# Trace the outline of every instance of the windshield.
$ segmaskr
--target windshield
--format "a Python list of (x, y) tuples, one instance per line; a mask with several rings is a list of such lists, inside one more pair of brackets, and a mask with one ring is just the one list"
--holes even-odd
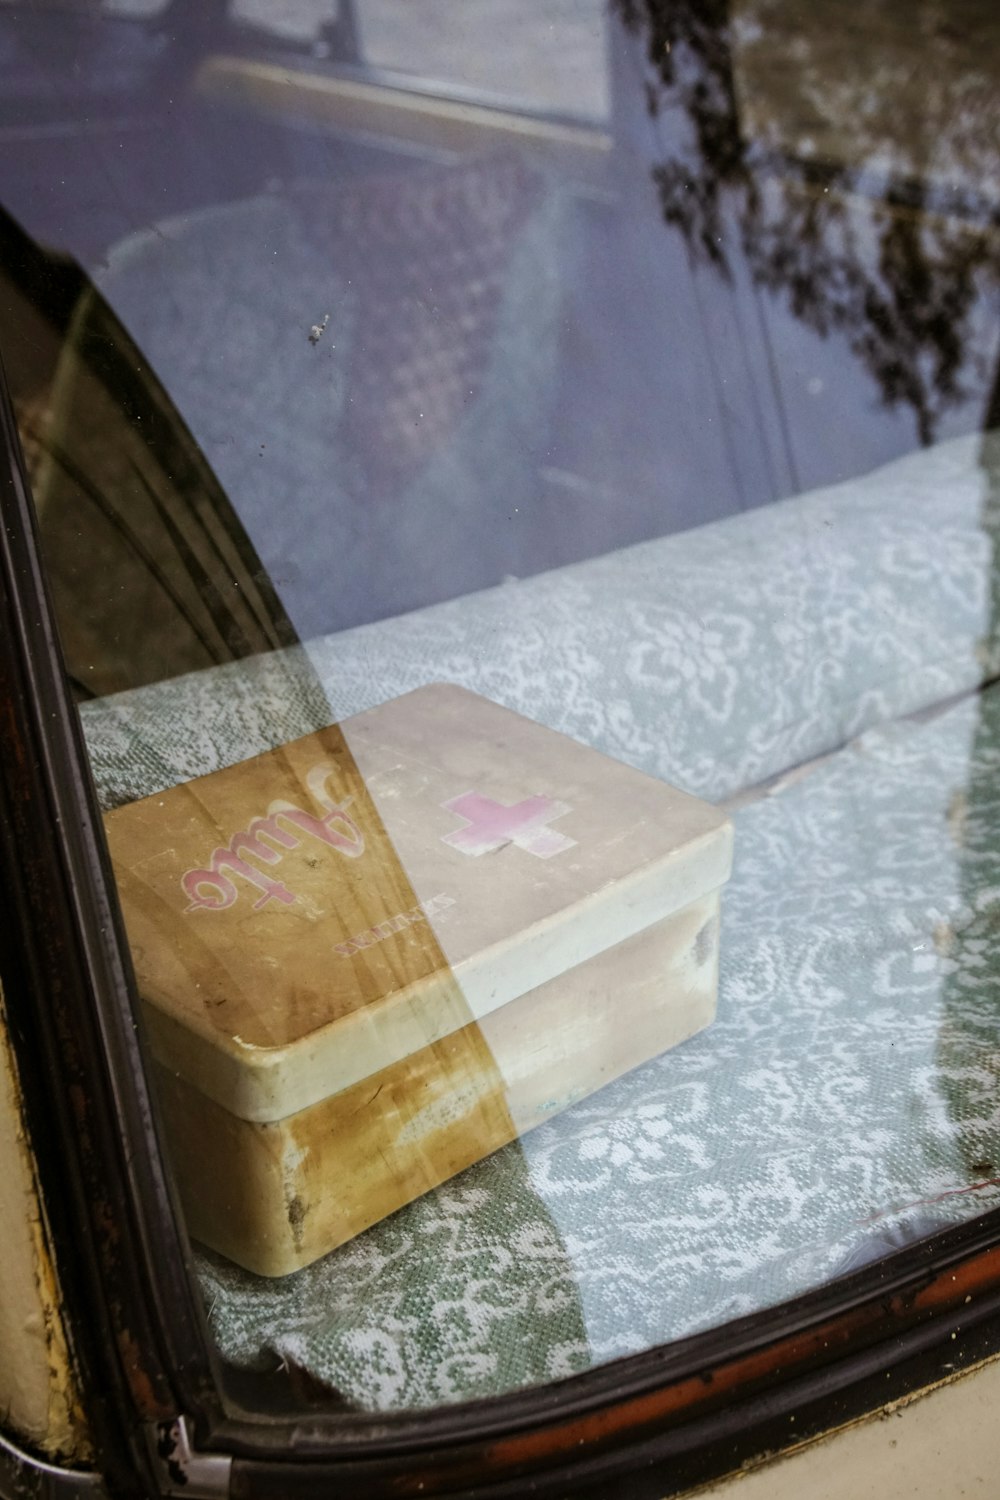
[(218, 1350), (233, 1367), (302, 1380), (368, 1410), (431, 1406), (558, 1379), (789, 1299), (1000, 1202), (997, 764), (998, 269), (998, 15), (981, 1), (795, 6), (788, 0), (420, 0), (131, 0), (4, 4), (0, 8), (0, 333), (54, 597), (128, 927), (164, 1130)]

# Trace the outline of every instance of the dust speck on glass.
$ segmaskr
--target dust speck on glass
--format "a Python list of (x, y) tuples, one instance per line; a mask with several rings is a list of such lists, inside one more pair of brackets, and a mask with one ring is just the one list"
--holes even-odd
[(214, 1340), (227, 1363), (376, 1411), (436, 1405), (552, 1381), (789, 1299), (1000, 1202), (1000, 687), (1000, 157), (1000, 11), (983, 0), (799, 4), (781, 0), (107, 0), (53, 7), (0, 3), (0, 342), (135, 965), (152, 1077)]

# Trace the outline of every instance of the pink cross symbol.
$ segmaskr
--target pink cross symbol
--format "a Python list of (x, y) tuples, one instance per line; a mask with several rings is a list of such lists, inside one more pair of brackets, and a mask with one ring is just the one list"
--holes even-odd
[(565, 803), (537, 795), (508, 806), (471, 790), (440, 805), (445, 809), (458, 814), (466, 821), (465, 826), (443, 836), (442, 841), (466, 854), (476, 857), (497, 850), (510, 843), (539, 858), (547, 859), (576, 845), (576, 841), (546, 826), (549, 822), (570, 812), (571, 808)]

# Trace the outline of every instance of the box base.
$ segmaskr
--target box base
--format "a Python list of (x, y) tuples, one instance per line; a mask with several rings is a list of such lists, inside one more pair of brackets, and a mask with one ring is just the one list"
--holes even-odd
[(158, 1091), (190, 1234), (254, 1273), (274, 1278), (300, 1269), (569, 1105), (704, 1028), (714, 1018), (718, 972), (719, 892), (715, 892), (482, 1018), (329, 1098), (276, 1122), (256, 1123), (238, 1118), (181, 1078), (157, 1065)]

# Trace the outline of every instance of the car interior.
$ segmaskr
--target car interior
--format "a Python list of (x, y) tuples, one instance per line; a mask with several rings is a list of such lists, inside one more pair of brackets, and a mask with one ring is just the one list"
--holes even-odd
[(709, 1029), (568, 1109), (292, 1276), (269, 1280), (195, 1245), (206, 1322), (241, 1402), (381, 1412), (428, 1408), (543, 1385), (768, 1309), (1000, 1205), (996, 957), (1000, 622), (997, 615), (1000, 234), (995, 156), (997, 17), (985, 3), (799, 7), (786, 0), (471, 3), (456, 29), (453, 1), (133, 0), (0, 7), (0, 334), (65, 653), (101, 806), (108, 813), (439, 681), (467, 688), (729, 811), (737, 858), (723, 904), (719, 1017)]

